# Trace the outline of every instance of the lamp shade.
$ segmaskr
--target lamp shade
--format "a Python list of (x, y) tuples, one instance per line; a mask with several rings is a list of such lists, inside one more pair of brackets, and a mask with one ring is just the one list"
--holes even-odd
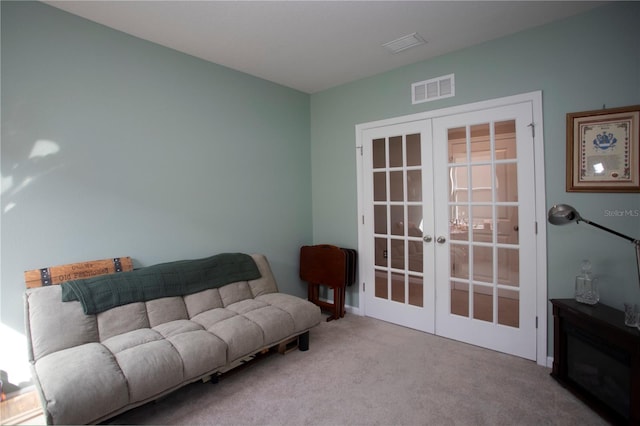
[(572, 206), (565, 204), (557, 204), (552, 207), (548, 212), (548, 220), (551, 224), (556, 225), (563, 225), (568, 223), (582, 220), (580, 214)]

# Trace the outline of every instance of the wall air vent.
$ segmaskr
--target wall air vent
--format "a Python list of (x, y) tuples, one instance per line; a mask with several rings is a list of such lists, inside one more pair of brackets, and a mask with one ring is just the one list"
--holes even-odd
[(412, 104), (416, 104), (455, 96), (455, 85), (454, 74), (447, 75), (424, 81), (413, 83), (411, 86), (412, 100)]

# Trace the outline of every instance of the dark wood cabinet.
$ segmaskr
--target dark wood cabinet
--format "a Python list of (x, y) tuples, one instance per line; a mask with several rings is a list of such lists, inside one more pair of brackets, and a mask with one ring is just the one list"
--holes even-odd
[(608, 420), (616, 424), (625, 424), (640, 425), (640, 332), (637, 328), (624, 326), (624, 312), (603, 304), (589, 305), (579, 303), (572, 299), (552, 299), (554, 322), (554, 358), (551, 376)]

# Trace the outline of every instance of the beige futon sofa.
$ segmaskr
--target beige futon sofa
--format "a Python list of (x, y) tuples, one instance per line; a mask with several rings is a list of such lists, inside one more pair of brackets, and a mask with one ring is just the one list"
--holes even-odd
[(239, 281), (181, 296), (166, 297), (118, 306), (96, 314), (86, 314), (79, 301), (62, 302), (62, 287), (57, 285), (26, 290), (25, 294), (26, 324), (30, 360), (35, 383), (39, 391), (47, 424), (85, 424), (101, 422), (115, 415), (158, 398), (187, 384), (224, 371), (248, 356), (291, 340), (297, 336), (300, 350), (308, 350), (309, 329), (319, 324), (321, 317), (320, 309), (306, 300), (279, 292), (267, 259), (262, 255), (251, 255), (261, 276), (256, 280)]

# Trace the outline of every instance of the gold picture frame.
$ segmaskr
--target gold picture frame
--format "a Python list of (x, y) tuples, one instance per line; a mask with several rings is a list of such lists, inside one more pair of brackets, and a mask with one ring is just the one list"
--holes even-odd
[(566, 184), (566, 192), (640, 192), (640, 105), (571, 113), (566, 114), (567, 155)]

